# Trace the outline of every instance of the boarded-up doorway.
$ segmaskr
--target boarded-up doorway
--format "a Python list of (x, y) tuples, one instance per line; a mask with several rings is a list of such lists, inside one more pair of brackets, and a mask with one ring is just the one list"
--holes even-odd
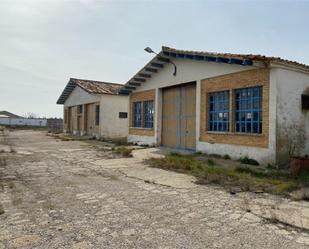
[(178, 86), (163, 89), (162, 94), (162, 145), (169, 147), (183, 149), (190, 149), (194, 150), (196, 145), (196, 134), (195, 130), (196, 110), (196, 83), (189, 83)]

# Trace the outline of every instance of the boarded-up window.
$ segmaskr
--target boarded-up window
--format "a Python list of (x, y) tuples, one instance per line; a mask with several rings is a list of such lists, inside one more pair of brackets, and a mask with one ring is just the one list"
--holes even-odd
[(95, 107), (95, 124), (98, 125), (99, 125), (100, 121), (100, 107), (101, 106), (97, 105)]
[(309, 96), (307, 95), (302, 95), (302, 109), (305, 110), (309, 110)]
[(127, 112), (119, 112), (119, 118), (126, 119), (127, 118), (128, 114)]

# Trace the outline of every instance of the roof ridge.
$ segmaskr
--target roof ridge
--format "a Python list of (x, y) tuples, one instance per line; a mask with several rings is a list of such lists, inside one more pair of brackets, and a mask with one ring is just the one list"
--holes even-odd
[(162, 46), (162, 52), (171, 52), (186, 53), (197, 54), (197, 55), (201, 54), (205, 54), (221, 56), (241, 57), (253, 60), (259, 61), (263, 61), (267, 60), (275, 62), (281, 62), (286, 63), (290, 65), (296, 65), (304, 67), (308, 70), (309, 66), (309, 65), (308, 65), (304, 63), (291, 60), (283, 58), (279, 56), (271, 56), (260, 54), (251, 54), (231, 53), (217, 52), (203, 51), (187, 50), (183, 50), (166, 46)]
[(75, 78), (70, 78), (70, 80), (76, 80), (88, 82), (100, 83), (107, 84), (120, 85), (124, 85), (120, 83), (109, 82), (94, 80), (85, 79)]

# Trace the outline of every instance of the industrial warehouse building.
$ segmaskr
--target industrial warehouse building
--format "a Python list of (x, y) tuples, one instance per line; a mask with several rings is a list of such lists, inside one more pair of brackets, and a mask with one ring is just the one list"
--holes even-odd
[(119, 84), (96, 81), (71, 78), (56, 103), (64, 105), (64, 131), (76, 135), (83, 135), (108, 138), (126, 138), (128, 133), (128, 96), (118, 94), (119, 89), (124, 85)]
[[(127, 136), (128, 141), (134, 143), (168, 147), (183, 150), (201, 151), (211, 154), (228, 155), (235, 159), (246, 156), (253, 158), (264, 164), (276, 164), (285, 163), (292, 156), (303, 156), (309, 153), (309, 66), (279, 58), (256, 55), (225, 54), (179, 50), (162, 46), (162, 50), (124, 85), (116, 85), (71, 79), (57, 103), (64, 104), (64, 127), (70, 132), (82, 134), (93, 134), (110, 137), (117, 136)], [(92, 85), (102, 84), (104, 90), (94, 91)], [(120, 112), (128, 113), (128, 119), (120, 119)], [(108, 87), (110, 92), (105, 93)]]
[(285, 163), (291, 155), (302, 155), (309, 154), (309, 96), (309, 67), (299, 63), (276, 58), (256, 55), (224, 54), (178, 50), (162, 46), (162, 51), (157, 55), (124, 85), (120, 92), (124, 94), (129, 94), (130, 100), (130, 125), (128, 138), (129, 142), (157, 145), (180, 149), (193, 150), (223, 155), (227, 154), (234, 158), (246, 156), (253, 158), (263, 163)]

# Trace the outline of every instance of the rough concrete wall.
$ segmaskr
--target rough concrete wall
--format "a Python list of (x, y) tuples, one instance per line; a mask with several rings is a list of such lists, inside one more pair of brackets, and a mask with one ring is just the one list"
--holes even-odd
[(309, 86), (309, 75), (302, 73), (279, 68), (276, 69), (277, 91), (277, 162), (280, 164), (284, 164), (288, 162), (290, 156), (302, 156), (309, 153), (309, 111), (303, 111), (301, 107), (301, 96)]
[(69, 106), (73, 106), (90, 103), (96, 102), (100, 101), (100, 95), (96, 95), (90, 94), (85, 91), (79, 87), (77, 85), (63, 105), (66, 107)]
[[(129, 96), (102, 95), (100, 103), (100, 135), (104, 137), (113, 138), (120, 138), (127, 137), (129, 129)], [(128, 118), (119, 118), (119, 112), (128, 112)]]

